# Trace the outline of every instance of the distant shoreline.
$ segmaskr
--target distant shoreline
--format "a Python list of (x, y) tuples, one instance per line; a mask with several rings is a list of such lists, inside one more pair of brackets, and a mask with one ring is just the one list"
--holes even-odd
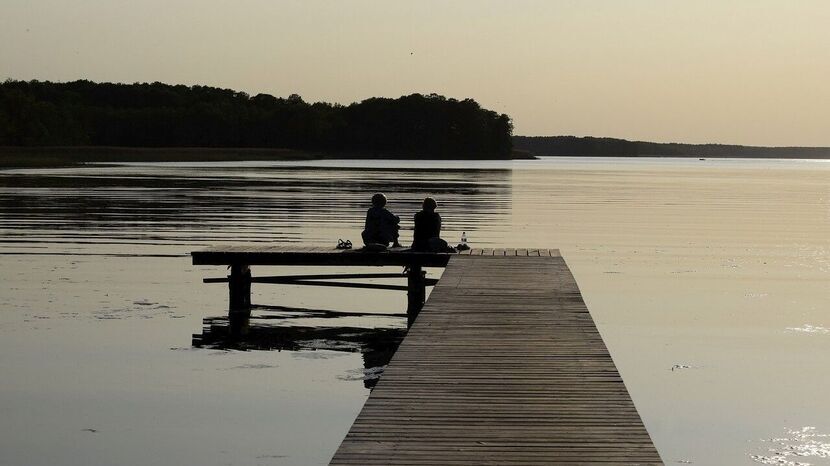
[(695, 158), (751, 158), (774, 159), (830, 159), (830, 147), (775, 147), (711, 144), (659, 143), (643, 141), (632, 141), (624, 139), (593, 137), (559, 136), (512, 136), (513, 151), (523, 151), (537, 156), (592, 157), (672, 157)]
[(516, 151), (511, 158), (473, 158), (461, 157), (452, 159), (429, 156), (390, 154), (341, 153), (316, 152), (288, 149), (258, 148), (225, 148), (169, 147), (154, 148), (142, 147), (75, 146), (0, 146), (0, 168), (26, 168), (75, 166), (86, 163), (159, 162), (215, 162), (270, 161), (305, 161), (330, 159), (427, 160), (495, 160), (534, 159), (532, 155)]

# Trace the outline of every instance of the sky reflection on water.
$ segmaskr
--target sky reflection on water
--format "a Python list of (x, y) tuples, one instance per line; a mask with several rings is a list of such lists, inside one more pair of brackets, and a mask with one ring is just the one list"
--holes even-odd
[[(450, 242), (466, 231), (474, 247), (559, 247), (574, 273), (593, 316), (666, 463), (753, 464), (755, 455), (767, 455), (757, 444), (792, 426), (815, 426), (817, 432), (830, 432), (830, 404), (824, 400), (830, 360), (827, 308), (830, 303), (830, 165), (823, 161), (559, 160), (435, 164), (428, 170), (413, 162), (341, 161), (262, 164), (159, 164), (0, 171), (0, 276), (7, 288), (0, 296), (1, 407), (0, 464), (325, 464), (348, 429), (405, 324), (405, 294), (388, 291), (320, 290), (309, 287), (254, 285), (253, 300), (258, 307), (242, 333), (226, 319), (227, 287), (200, 283), (204, 277), (225, 275), (220, 267), (191, 267), (188, 252), (210, 244), (266, 244), (292, 242), (333, 247), (338, 238), (357, 240), (372, 192), (386, 191), (392, 209), (403, 217), (405, 243), (411, 236), (411, 218), (425, 195), (436, 196)], [(256, 268), (255, 274), (330, 273), (331, 269)], [(808, 462), (819, 465), (825, 458), (813, 455)]]

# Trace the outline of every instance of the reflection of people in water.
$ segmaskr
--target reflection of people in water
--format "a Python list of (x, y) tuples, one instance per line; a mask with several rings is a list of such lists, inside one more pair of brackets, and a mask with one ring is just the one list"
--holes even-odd
[(387, 200), (386, 196), (381, 193), (375, 193), (372, 198), (372, 207), (368, 209), (365, 222), (365, 226), (362, 235), (363, 240), (365, 245), (374, 244), (381, 244), (388, 247), (391, 242), (393, 247), (401, 247), (398, 241), (399, 235), (399, 226), (400, 218), (389, 211), (385, 207)]
[(450, 252), (450, 248), (445, 240), (440, 238), (442, 220), (440, 215), (435, 211), (437, 207), (437, 203), (432, 197), (426, 197), (423, 202), (423, 209), (414, 215), (414, 240), (411, 248), (416, 251), (445, 252)]

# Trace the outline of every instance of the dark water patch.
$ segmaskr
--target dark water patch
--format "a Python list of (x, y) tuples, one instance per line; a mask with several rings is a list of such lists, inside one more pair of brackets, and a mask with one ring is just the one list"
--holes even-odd
[(349, 317), (364, 317), (368, 318), (387, 317), (405, 317), (407, 313), (403, 311), (394, 313), (362, 312), (327, 310), (292, 307), (279, 306), (273, 305), (257, 305), (252, 309), (259, 314), (255, 317), (260, 320), (277, 319), (281, 320), (296, 317), (304, 318), (335, 319)]
[[(192, 343), (194, 348), (206, 348), (227, 351), (293, 351), (297, 357), (318, 359), (331, 357), (327, 352), (361, 353), (365, 365), (347, 380), (363, 380), (365, 388), (372, 388), (406, 334), (405, 328), (381, 328), (301, 326), (284, 324), (287, 319), (295, 319), (301, 312), (294, 310), (283, 316), (250, 317), (243, 315), (234, 315), (230, 317), (213, 317), (204, 319), (202, 333), (193, 335)], [(337, 313), (333, 311), (311, 311), (309, 317), (318, 317), (330, 313), (341, 315), (350, 313)]]

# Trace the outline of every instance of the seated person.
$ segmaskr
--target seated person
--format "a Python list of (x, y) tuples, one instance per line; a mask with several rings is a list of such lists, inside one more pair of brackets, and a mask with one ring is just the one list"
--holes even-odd
[(445, 241), (440, 238), (441, 226), (442, 222), (441, 217), (435, 210), (437, 207), (437, 203), (432, 197), (426, 197), (423, 202), (423, 210), (415, 214), (414, 221), (414, 240), (412, 246), (412, 250), (416, 251), (431, 252), (454, 252)]
[(366, 245), (375, 244), (379, 244), (388, 247), (391, 242), (393, 247), (401, 247), (398, 241), (399, 235), (399, 226), (400, 218), (389, 211), (385, 207), (387, 200), (386, 196), (381, 193), (375, 193), (372, 198), (372, 207), (368, 209), (365, 222), (365, 226), (362, 235), (363, 240)]

